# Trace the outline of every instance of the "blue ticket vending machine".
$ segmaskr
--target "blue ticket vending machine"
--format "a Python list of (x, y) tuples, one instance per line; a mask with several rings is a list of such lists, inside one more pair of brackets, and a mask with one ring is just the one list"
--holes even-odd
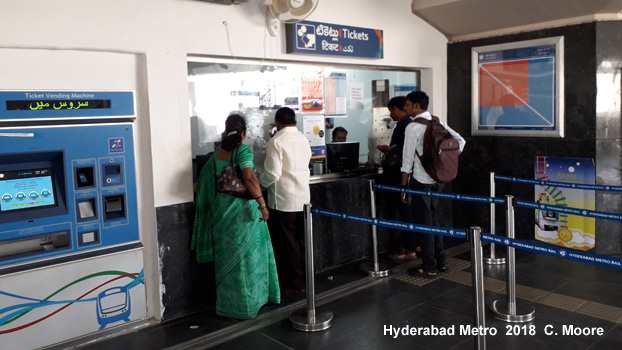
[(52, 261), (62, 258), (81, 256), (99, 250), (121, 249), (139, 242), (134, 150), (133, 123), (135, 119), (134, 93), (129, 91), (84, 92), (68, 91), (0, 91), (0, 268), (35, 262)]

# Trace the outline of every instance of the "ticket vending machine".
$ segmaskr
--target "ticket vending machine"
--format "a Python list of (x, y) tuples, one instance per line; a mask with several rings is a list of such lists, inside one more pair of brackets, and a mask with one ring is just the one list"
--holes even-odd
[(143, 266), (138, 220), (134, 134), (135, 110), (134, 91), (0, 91), (0, 343), (9, 345), (5, 348), (34, 348), (56, 343), (121, 323), (146, 317)]

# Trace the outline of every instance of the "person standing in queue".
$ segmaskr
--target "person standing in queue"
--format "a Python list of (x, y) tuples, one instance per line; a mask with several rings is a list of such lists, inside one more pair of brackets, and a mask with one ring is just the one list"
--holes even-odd
[[(246, 122), (242, 116), (235, 114), (227, 117), (221, 146), (207, 162), (201, 171), (197, 186), (195, 220), (190, 248), (195, 251), (197, 263), (214, 262), (216, 286), (216, 311), (217, 315), (238, 319), (248, 319), (256, 317), (261, 307), (268, 302), (280, 303), (280, 293), (275, 258), (266, 221), (270, 218), (255, 171), (254, 158), (250, 148), (242, 143), (246, 136)], [(224, 168), (231, 165), (232, 162), (241, 169), (242, 181), (254, 199), (245, 199), (218, 192), (216, 186), (217, 180)]]
[[(427, 126), (420, 123), (412, 122), (406, 128), (402, 167), (401, 166), (402, 178), (401, 185), (409, 187), (416, 190), (440, 192), (444, 185), (432, 179), (425, 170), (417, 154), (423, 154), (423, 137)], [(438, 271), (443, 272), (447, 269), (446, 264), (443, 239), (441, 235), (425, 234), (420, 234), (420, 240), (422, 255), (422, 266), (408, 269), (409, 275), (422, 276), (435, 276)], [(413, 195), (411, 201), (414, 223), (431, 226), (439, 226), (439, 221), (437, 216), (438, 198), (427, 196)], [(412, 116), (414, 121), (417, 118), (433, 119), (427, 110), (429, 103), (429, 97), (424, 91), (415, 91), (407, 94), (404, 109), (408, 115)], [(441, 123), (451, 134), (459, 144), (459, 149), (461, 153), (466, 142), (458, 133), (445, 124)], [(408, 201), (404, 192), (401, 199), (404, 204)]]
[[(393, 131), (390, 143), (389, 145), (378, 145), (377, 149), (386, 154), (382, 162), (383, 174), (383, 179), (386, 184), (393, 186), (400, 186), (402, 174), (401, 175), (402, 155), (406, 128), (412, 121), (404, 109), (404, 105), (406, 100), (404, 96), (398, 96), (391, 99), (388, 103), (387, 107), (390, 113), (391, 119), (397, 123)], [(420, 250), (418, 242), (418, 237), (416, 232), (401, 230), (401, 236), (404, 244), (388, 255), (390, 259), (397, 260), (416, 259), (417, 255), (416, 251)], [(392, 212), (396, 212), (398, 220), (404, 222), (412, 222), (412, 211), (410, 203), (403, 203), (399, 201), (391, 201), (396, 206), (392, 208)], [(396, 193), (390, 193), (397, 198), (402, 194)]]
[(308, 167), (311, 156), (311, 150), (308, 139), (296, 127), (295, 111), (287, 107), (283, 107), (276, 112), (275, 117), (277, 132), (270, 140), (267, 145), (264, 171), (260, 178), (261, 185), (268, 189), (268, 200), (269, 216), (268, 225), (274, 248), (281, 289), (281, 294), (301, 293), (305, 291), (304, 232), (304, 204), (310, 202), (310, 190), (309, 186), (310, 172)]

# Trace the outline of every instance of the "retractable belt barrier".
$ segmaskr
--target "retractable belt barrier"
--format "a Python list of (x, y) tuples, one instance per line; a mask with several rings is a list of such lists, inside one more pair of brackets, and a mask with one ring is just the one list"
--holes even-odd
[(486, 233), (482, 233), (481, 241), (493, 243), (532, 252), (583, 262), (622, 269), (622, 259), (584, 252), (571, 249), (566, 249), (548, 245), (533, 242), (529, 242), (511, 238), (503, 237)]
[(415, 224), (389, 220), (357, 215), (331, 211), (315, 208), (312, 209), (312, 213), (328, 217), (337, 218), (342, 220), (367, 224), (374, 225), (382, 227), (398, 229), (430, 234), (435, 234), (452, 237), (466, 238), (466, 231), (464, 230)]
[(396, 192), (404, 193), (434, 197), (446, 199), (453, 199), (457, 200), (481, 203), (487, 203), (504, 204), (504, 199), (502, 198), (488, 197), (472, 195), (455, 194), (439, 192), (429, 191), (414, 190), (409, 188), (393, 186), (381, 185), (375, 185), (374, 187), (379, 189)]
[[(504, 198), (488, 197), (472, 195), (455, 194), (438, 192), (415, 190), (407, 188), (383, 185), (375, 185), (375, 188), (396, 192), (427, 196), (448, 199), (482, 203), (504, 204)], [(538, 210), (543, 209), (561, 213), (617, 221), (622, 221), (622, 214), (618, 214), (605, 212), (595, 211), (569, 207), (564, 207), (546, 204), (532, 202), (521, 200), (517, 200), (517, 206)], [(544, 181), (528, 180), (538, 184)], [(519, 179), (522, 181), (528, 181), (524, 179)], [(496, 180), (499, 176), (495, 176)]]
[(538, 180), (527, 179), (514, 177), (503, 176), (499, 175), (494, 175), (495, 180), (520, 183), (526, 184), (539, 185), (546, 185), (558, 187), (572, 188), (589, 190), (606, 191), (618, 192), (622, 192), (622, 186), (597, 185), (583, 184), (578, 184), (562, 182), (558, 182)]
[[(525, 208), (556, 211), (576, 215), (622, 221), (622, 215), (574, 208), (563, 207), (517, 200), (510, 196), (503, 199), (494, 197), (494, 190), (490, 197), (415, 190), (409, 188), (376, 184), (370, 179), (370, 187), (372, 199), (372, 217), (345, 213), (316, 208), (310, 210), (310, 205), (305, 206), (306, 210), (312, 214), (353, 222), (372, 225), (374, 236), (374, 255), (376, 254), (375, 226), (415, 232), (468, 239), (471, 243), (472, 276), (474, 301), (474, 323), (480, 327), (485, 327), (485, 315), (482, 258), (482, 242), (507, 246), (509, 264), (506, 269), (507, 285), (507, 301), (497, 300), (493, 302), (491, 308), (496, 318), (509, 322), (529, 322), (535, 317), (535, 310), (531, 306), (517, 303), (515, 297), (514, 248), (576, 261), (622, 269), (622, 259), (520, 240), (514, 238), (514, 204)], [(481, 227), (473, 226), (467, 231), (459, 229), (424, 225), (376, 218), (375, 211), (374, 189), (447, 199), (490, 204), (492, 217), (494, 213), (494, 204), (506, 204), (506, 223), (507, 237), (501, 237), (494, 234), (482, 232)], [(496, 179), (540, 185), (547, 184), (559, 186), (560, 183), (495, 176), (491, 172), (491, 189)], [(613, 191), (622, 191), (622, 187), (563, 184), (565, 187), (602, 189)], [(478, 335), (474, 340), (475, 349), (486, 349), (485, 335)], [(314, 303), (309, 303), (308, 312), (313, 310)], [(377, 267), (377, 256), (373, 257)], [(312, 260), (312, 253), (306, 257)], [(313, 274), (312, 269), (306, 273)], [(310, 224), (307, 230), (311, 230)]]
[[(622, 259), (556, 247), (548, 245), (495, 235), (488, 233), (482, 232), (481, 237), (482, 241), (506, 246), (532, 252), (583, 262), (622, 269)], [(317, 215), (339, 219), (352, 222), (374, 225), (382, 227), (399, 229), (428, 234), (435, 234), (450, 237), (467, 238), (466, 230), (415, 224), (370, 217), (326, 210), (317, 208), (313, 208), (312, 213)]]

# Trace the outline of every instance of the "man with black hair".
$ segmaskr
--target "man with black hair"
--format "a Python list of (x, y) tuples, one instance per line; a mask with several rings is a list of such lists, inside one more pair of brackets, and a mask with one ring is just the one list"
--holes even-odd
[(345, 142), (347, 141), (347, 137), (348, 131), (344, 128), (340, 126), (334, 129), (332, 133), (332, 142)]
[[(398, 96), (391, 99), (387, 105), (391, 119), (397, 123), (393, 130), (392, 136), (389, 145), (378, 145), (377, 149), (386, 154), (382, 162), (383, 174), (383, 180), (389, 185), (398, 187), (401, 183), (401, 177), (402, 153), (404, 144), (406, 127), (411, 123), (412, 119), (409, 117), (404, 109), (405, 100), (405, 96)], [(403, 246), (398, 247), (389, 255), (389, 259), (396, 260), (415, 259), (417, 256), (416, 251), (419, 245), (416, 232), (401, 230), (401, 235), (403, 242)], [(397, 201), (391, 210), (398, 214), (397, 219), (403, 222), (412, 222), (412, 210), (409, 203), (402, 203)], [(396, 198), (401, 194), (394, 193)]]
[[(406, 128), (402, 167), (401, 166), (402, 178), (401, 185), (409, 187), (416, 190), (441, 192), (444, 185), (433, 180), (424, 168), (417, 155), (423, 155), (423, 136), (428, 126), (417, 122), (412, 122)], [(444, 247), (442, 236), (429, 234), (420, 234), (420, 239), (422, 255), (422, 265), (416, 268), (407, 269), (409, 274), (417, 276), (435, 276), (438, 271), (442, 272), (446, 271), (446, 265)], [(413, 212), (414, 223), (431, 226), (439, 226), (439, 221), (437, 216), (438, 198), (429, 196), (413, 195), (411, 203)], [(427, 110), (429, 103), (429, 97), (425, 92), (415, 91), (407, 94), (403, 110), (415, 120), (420, 117), (430, 121), (433, 117)], [(462, 151), (466, 142), (458, 133), (445, 124), (441, 123), (451, 134), (459, 144), (459, 150)], [(402, 202), (407, 203), (406, 194), (402, 194)]]
[(277, 132), (270, 140), (267, 145), (264, 169), (260, 179), (260, 184), (268, 189), (268, 202), (269, 214), (268, 225), (273, 245), (282, 294), (288, 294), (301, 292), (305, 291), (304, 234), (304, 219), (303, 214), (304, 204), (310, 202), (310, 190), (309, 186), (310, 172), (308, 167), (311, 156), (311, 151), (308, 139), (298, 129), (294, 111), (286, 106), (276, 111), (275, 120)]

